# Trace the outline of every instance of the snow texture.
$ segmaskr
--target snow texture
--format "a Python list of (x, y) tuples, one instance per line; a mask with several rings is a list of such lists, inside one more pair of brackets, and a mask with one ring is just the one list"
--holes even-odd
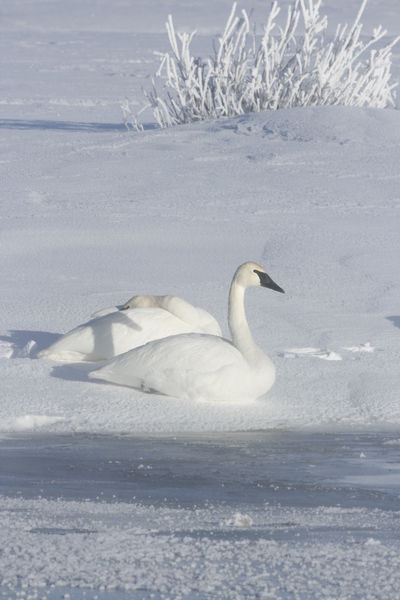
[[(2, 341), (6, 356), (0, 359), (0, 373), (3, 384), (0, 429), (13, 431), (23, 415), (48, 415), (60, 417), (58, 422), (43, 424), (45, 430), (101, 432), (191, 431), (248, 429), (270, 427), (352, 428), (398, 428), (400, 424), (400, 373), (398, 367), (400, 348), (398, 305), (399, 210), (398, 179), (400, 119), (398, 110), (351, 109), (340, 107), (324, 107), (251, 115), (165, 131), (148, 131), (138, 135), (112, 132), (79, 132), (6, 124), (3, 151), (7, 181), (7, 201), (2, 203), (3, 292), (1, 317)], [(247, 296), (248, 315), (257, 343), (269, 354), (277, 368), (277, 382), (266, 397), (246, 407), (187, 402), (89, 382), (86, 369), (35, 360), (35, 352), (50, 344), (58, 335), (87, 320), (96, 309), (122, 302), (133, 293), (176, 293), (215, 314), (227, 336), (226, 316), (228, 287), (236, 266), (250, 257), (259, 261), (287, 292), (284, 297), (262, 290), (250, 290)], [(315, 348), (315, 355), (292, 361), (285, 353), (292, 348)], [(375, 352), (348, 352), (343, 349), (365, 344), (375, 347)], [(340, 355), (343, 360), (320, 360), (322, 352), (325, 357)]]
[[(397, 598), (399, 586), (399, 480), (400, 401), (399, 216), (400, 111), (322, 106), (285, 110), (159, 130), (146, 114), (144, 133), (126, 132), (119, 107), (125, 96), (138, 97), (159, 63), (152, 49), (167, 50), (163, 24), (171, 12), (178, 32), (198, 25), (195, 53), (204, 53), (230, 9), (231, 1), (206, 2), (159, 0), (125, 2), (2, 0), (0, 27), (0, 176), (2, 181), (0, 211), (1, 286), (0, 309), (0, 590), (6, 597), (91, 598), (250, 598)], [(87, 367), (36, 360), (37, 353), (96, 311), (142, 293), (179, 295), (213, 313), (228, 336), (226, 317), (228, 286), (238, 264), (250, 259), (261, 263), (286, 292), (285, 296), (251, 289), (247, 296), (248, 317), (255, 339), (277, 366), (277, 382), (266, 397), (247, 405), (187, 402), (87, 380)], [(400, 32), (398, 0), (370, 1), (363, 17), (366, 37), (379, 22), (395, 36)], [(326, 0), (331, 36), (337, 23), (351, 20), (359, 6), (356, 1)], [(342, 360), (326, 360), (308, 354), (285, 358), (290, 348), (340, 354)], [(393, 76), (400, 79), (399, 47), (393, 49)], [(261, 22), (266, 3), (254, 0), (254, 19)], [(250, 449), (255, 430), (264, 430), (257, 452)], [(251, 527), (234, 526), (237, 513), (252, 520)], [(290, 436), (305, 435), (292, 446)]]

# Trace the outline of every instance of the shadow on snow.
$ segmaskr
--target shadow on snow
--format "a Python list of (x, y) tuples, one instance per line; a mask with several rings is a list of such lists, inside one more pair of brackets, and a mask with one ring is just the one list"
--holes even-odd
[(394, 326), (400, 328), (400, 316), (389, 316), (385, 318), (394, 324)]
[(18, 358), (30, 342), (35, 342), (35, 346), (28, 354), (30, 358), (35, 358), (38, 352), (52, 344), (61, 337), (61, 334), (43, 331), (21, 330), (9, 330), (8, 335), (0, 335), (0, 341), (7, 342), (12, 345), (13, 353), (12, 358)]
[(66, 121), (44, 120), (9, 119), (8, 119), (0, 119), (0, 129), (31, 130), (47, 130), (78, 131), (98, 132), (113, 131), (127, 131), (126, 126), (122, 123), (107, 123), (85, 122)]
[[(90, 122), (68, 121), (46, 120), (37, 119), (33, 120), (21, 119), (0, 119), (0, 129), (27, 130), (44, 130), (83, 132), (127, 132), (132, 130), (127, 128), (124, 123), (110, 123)], [(148, 123), (143, 125), (145, 130), (150, 130), (159, 128), (155, 123)]]

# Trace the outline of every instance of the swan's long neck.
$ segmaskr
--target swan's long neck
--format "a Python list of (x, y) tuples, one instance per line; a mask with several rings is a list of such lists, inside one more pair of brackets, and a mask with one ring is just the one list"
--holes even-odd
[(228, 319), (233, 343), (243, 355), (246, 360), (252, 365), (257, 363), (259, 359), (265, 356), (261, 349), (255, 343), (249, 328), (245, 312), (244, 302), (245, 288), (234, 279), (230, 288), (229, 301), (229, 308)]

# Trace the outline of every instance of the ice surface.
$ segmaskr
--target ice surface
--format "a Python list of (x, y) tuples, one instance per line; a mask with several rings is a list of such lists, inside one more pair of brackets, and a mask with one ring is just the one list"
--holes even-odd
[(400, 489), (400, 475), (390, 477), (398, 449), (387, 444), (388, 435), (301, 434), (271, 431), (254, 433), (161, 437), (13, 436), (0, 441), (2, 464), (0, 475), (0, 573), (4, 573), (3, 588), (9, 595), (20, 589), (20, 580), (31, 594), (36, 588), (41, 596), (64, 590), (79, 599), (84, 589), (91, 598), (100, 589), (110, 599), (115, 588), (130, 598), (146, 598), (157, 592), (162, 597), (228, 598), (258, 597), (288, 598), (359, 597), (379, 598), (383, 588), (387, 598), (395, 598), (400, 581), (398, 504)]

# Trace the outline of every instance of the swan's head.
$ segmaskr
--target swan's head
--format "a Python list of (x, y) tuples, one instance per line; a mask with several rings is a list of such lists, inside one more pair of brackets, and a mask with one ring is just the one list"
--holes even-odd
[(259, 286), (265, 287), (282, 293), (285, 293), (283, 289), (275, 283), (265, 271), (263, 267), (254, 262), (246, 262), (237, 269), (234, 279), (236, 283), (244, 287)]
[(124, 305), (118, 306), (119, 310), (125, 310), (133, 308), (143, 308), (156, 307), (158, 306), (156, 297), (149, 295), (135, 295), (128, 300)]

